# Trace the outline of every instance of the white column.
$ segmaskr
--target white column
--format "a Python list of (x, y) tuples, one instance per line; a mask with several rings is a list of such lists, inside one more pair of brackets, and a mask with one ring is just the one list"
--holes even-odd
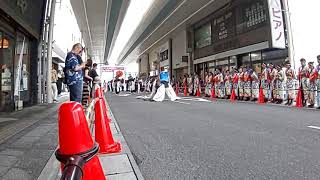
[(50, 17), (49, 28), (48, 46), (47, 64), (47, 103), (52, 103), (53, 101), (52, 96), (51, 79), (52, 61), (52, 46), (53, 36), (54, 20), (55, 10), (56, 0), (52, 0), (51, 5)]
[(282, 0), (283, 6), (285, 17), (286, 29), (288, 44), (288, 53), (289, 59), (291, 64), (294, 69), (296, 68), (294, 52), (294, 47), (292, 35), (291, 20), (291, 14), (288, 3), (288, 0)]

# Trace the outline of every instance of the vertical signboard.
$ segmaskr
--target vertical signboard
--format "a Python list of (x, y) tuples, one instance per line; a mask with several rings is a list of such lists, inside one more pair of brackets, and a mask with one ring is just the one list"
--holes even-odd
[(285, 39), (284, 24), (282, 10), (281, 4), (281, 0), (268, 0), (269, 9), (270, 21), (271, 34), (272, 42), (272, 47), (275, 48), (286, 48)]

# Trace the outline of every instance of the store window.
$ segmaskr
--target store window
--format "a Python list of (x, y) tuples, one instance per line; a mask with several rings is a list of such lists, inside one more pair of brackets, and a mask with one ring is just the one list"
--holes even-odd
[(288, 50), (286, 49), (282, 50), (278, 50), (264, 51), (262, 53), (262, 59), (264, 63), (273, 63), (275, 65), (280, 64), (278, 65), (283, 65), (285, 61), (288, 56)]
[(242, 63), (243, 65), (247, 65), (250, 64), (250, 55), (248, 54), (244, 54), (242, 57)]
[(261, 61), (262, 59), (262, 57), (261, 52), (254, 52), (252, 53), (251, 54), (251, 58), (252, 62), (257, 61)]
[[(14, 60), (15, 70), (16, 73), (14, 74), (15, 84), (15, 95), (19, 94), (17, 98), (20, 100), (24, 101), (25, 103), (29, 101), (30, 95), (30, 66), (29, 42), (29, 41), (22, 33), (18, 33), (17, 35), (16, 44), (16, 48)], [(19, 70), (17, 69), (20, 68)]]
[(229, 62), (229, 60), (227, 59), (219, 59), (221, 60), (217, 60), (216, 65), (217, 66), (228, 66)]
[(13, 81), (13, 58), (15, 43), (14, 36), (10, 34), (0, 30), (0, 55), (1, 75), (0, 74), (1, 82), (1, 86), (0, 88), (1, 92), (0, 99), (1, 103), (0, 107), (1, 111), (5, 111), (12, 110), (13, 108)]

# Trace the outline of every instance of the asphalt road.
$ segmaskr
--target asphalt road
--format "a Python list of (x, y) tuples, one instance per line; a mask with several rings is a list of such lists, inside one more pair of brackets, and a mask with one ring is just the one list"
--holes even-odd
[[(209, 102), (199, 102), (191, 100), (181, 100), (177, 102), (166, 101), (161, 103), (144, 101), (140, 99), (136, 99), (134, 95), (123, 97), (108, 94), (107, 97), (114, 115), (134, 155), (143, 175), (147, 180), (178, 179), (187, 179), (246, 180), (269, 179), (275, 180), (282, 179), (289, 180), (320, 179), (320, 127), (320, 112), (312, 110), (242, 103), (232, 103), (223, 101)], [(307, 126), (317, 126), (312, 128)]]

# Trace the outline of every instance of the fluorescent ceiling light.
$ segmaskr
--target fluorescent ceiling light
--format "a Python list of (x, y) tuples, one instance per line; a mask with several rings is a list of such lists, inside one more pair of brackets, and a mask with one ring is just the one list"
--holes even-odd
[(127, 11), (122, 24), (113, 49), (112, 50), (111, 54), (108, 60), (109, 64), (114, 64), (117, 60), (119, 57), (121, 52), (124, 48), (127, 43), (140, 23), (143, 17), (150, 7), (154, 0), (131, 0)]

